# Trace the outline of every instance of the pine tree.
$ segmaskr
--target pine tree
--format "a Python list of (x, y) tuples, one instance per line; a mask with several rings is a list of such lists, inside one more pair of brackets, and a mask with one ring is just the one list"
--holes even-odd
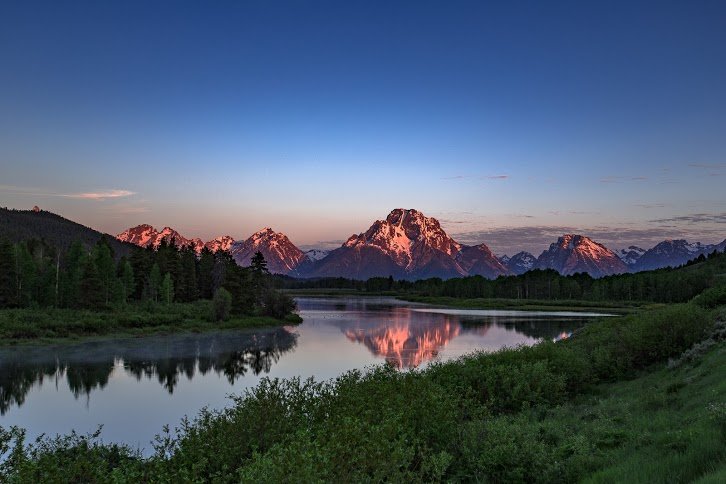
[(134, 272), (130, 262), (128, 261), (124, 261), (122, 268), (121, 282), (123, 290), (123, 302), (126, 303), (133, 294), (135, 285), (134, 280)]
[(73, 308), (79, 307), (79, 303), (80, 284), (83, 268), (84, 249), (82, 245), (79, 241), (75, 241), (71, 245), (69, 250), (65, 258), (65, 269), (62, 274), (61, 293), (61, 306)]
[(195, 301), (198, 296), (197, 272), (196, 264), (197, 266), (196, 256), (192, 248), (186, 248), (181, 251), (181, 270), (179, 280), (177, 287), (177, 299), (183, 302), (188, 302)]
[(15, 267), (15, 250), (13, 244), (4, 239), (0, 243), (0, 308), (13, 307), (16, 303), (17, 291), (15, 285), (16, 280)]
[(215, 257), (213, 252), (209, 248), (204, 247), (200, 255), (199, 262), (199, 270), (197, 279), (199, 291), (198, 292), (200, 298), (207, 299), (212, 299), (213, 293), (213, 288), (212, 275), (215, 264)]
[(159, 291), (162, 279), (161, 276), (161, 272), (157, 263), (152, 266), (151, 272), (149, 278), (149, 293), (151, 298), (154, 302), (158, 302)]
[(173, 301), (174, 295), (174, 286), (172, 281), (171, 274), (167, 272), (164, 277), (160, 287), (160, 296), (163, 303), (169, 304)]
[(26, 243), (22, 242), (15, 245), (16, 277), (17, 303), (22, 307), (27, 307), (31, 305), (34, 299), (33, 296), (37, 274), (36, 265)]
[(103, 306), (105, 299), (102, 284), (94, 258), (91, 256), (85, 258), (83, 270), (80, 282), (80, 289), (79, 300), (82, 307), (89, 309), (98, 309)]
[(255, 276), (259, 276), (266, 275), (270, 273), (268, 269), (266, 261), (263, 254), (259, 250), (252, 256), (250, 268)]
[(101, 287), (105, 303), (108, 304), (111, 297), (111, 292), (115, 278), (116, 267), (112, 255), (112, 251), (105, 238), (101, 238), (94, 248), (94, 259), (98, 272), (99, 278), (101, 282)]

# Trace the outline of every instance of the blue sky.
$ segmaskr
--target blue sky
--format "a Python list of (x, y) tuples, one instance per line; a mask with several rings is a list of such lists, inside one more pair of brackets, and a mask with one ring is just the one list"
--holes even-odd
[(173, 226), (187, 236), (207, 238), (227, 233), (241, 239), (265, 225), (284, 232), (299, 246), (333, 246), (398, 207), (415, 208), (440, 219), (444, 228), (463, 242), (487, 242), (498, 254), (526, 249), (537, 253), (564, 231), (581, 231), (614, 248), (680, 237), (712, 243), (726, 238), (726, 4), (722, 2), (504, 2), (500, 6), (477, 2), (22, 2), (0, 4), (0, 206), (24, 208), (36, 205), (113, 234), (138, 223)]

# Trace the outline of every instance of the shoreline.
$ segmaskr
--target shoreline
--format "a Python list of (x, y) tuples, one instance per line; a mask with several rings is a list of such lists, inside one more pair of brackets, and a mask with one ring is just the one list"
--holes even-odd
[(283, 319), (278, 319), (268, 316), (245, 316), (233, 317), (224, 321), (209, 321), (202, 316), (205, 305), (201, 304), (188, 305), (177, 304), (166, 307), (143, 308), (135, 307), (120, 311), (96, 311), (60, 309), (8, 309), (0, 310), (0, 348), (43, 345), (73, 344), (81, 342), (123, 338), (209, 332), (223, 330), (240, 330), (301, 324), (302, 318), (296, 313), (291, 313)]

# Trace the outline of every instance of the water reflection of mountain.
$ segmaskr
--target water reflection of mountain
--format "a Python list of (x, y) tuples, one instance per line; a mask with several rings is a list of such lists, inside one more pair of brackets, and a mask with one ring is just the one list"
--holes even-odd
[(25, 397), (35, 383), (41, 385), (49, 379), (57, 386), (64, 378), (74, 396), (88, 395), (95, 389), (105, 387), (113, 370), (122, 366), (125, 371), (139, 379), (156, 379), (169, 393), (173, 392), (181, 376), (191, 379), (198, 373), (204, 375), (211, 371), (225, 375), (230, 383), (248, 373), (254, 374), (267, 373), (282, 355), (295, 347), (297, 335), (285, 327), (251, 332), (223, 332), (189, 335), (178, 335), (82, 343), (77, 345), (45, 347), (9, 348), (0, 350), (0, 414), (4, 414), (13, 404), (20, 406), (24, 403)]
[(462, 327), (455, 318), (448, 316), (423, 314), (419, 313), (416, 317), (416, 323), (412, 324), (410, 311), (405, 310), (393, 311), (389, 318), (377, 325), (365, 325), (359, 324), (342, 330), (349, 340), (364, 344), (373, 353), (384, 357), (386, 361), (393, 364), (399, 368), (417, 367), (422, 363), (437, 356), (441, 348), (460, 333)]
[(381, 314), (376, 318), (363, 318), (342, 323), (341, 330), (349, 340), (365, 345), (373, 354), (383, 357), (388, 362), (399, 368), (415, 367), (436, 357), (443, 348), (452, 340), (461, 334), (474, 334), (484, 337), (491, 328), (495, 326), (524, 335), (535, 340), (549, 339), (556, 340), (568, 337), (575, 329), (585, 324), (586, 319), (556, 319), (552, 318), (519, 316), (515, 317), (474, 317), (410, 311), (406, 308), (395, 308)]

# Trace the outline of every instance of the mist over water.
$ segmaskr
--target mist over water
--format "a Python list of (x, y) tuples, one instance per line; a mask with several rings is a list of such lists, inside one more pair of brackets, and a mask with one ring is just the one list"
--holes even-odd
[(299, 312), (305, 321), (300, 325), (241, 331), (227, 331), (93, 341), (80, 343), (0, 349), (0, 426), (16, 425), (26, 428), (31, 439), (43, 433), (91, 432), (103, 424), (102, 438), (106, 441), (123, 442), (149, 453), (151, 441), (166, 423), (173, 428), (185, 414), (192, 417), (203, 407), (221, 408), (229, 404), (228, 396), (254, 386), (264, 377), (293, 377), (329, 379), (349, 370), (387, 362), (401, 369), (424, 367), (432, 361), (445, 361), (478, 350), (492, 351), (502, 347), (533, 343), (545, 339), (555, 340), (566, 337), (597, 314), (506, 311), (448, 310), (383, 298), (298, 298)]

